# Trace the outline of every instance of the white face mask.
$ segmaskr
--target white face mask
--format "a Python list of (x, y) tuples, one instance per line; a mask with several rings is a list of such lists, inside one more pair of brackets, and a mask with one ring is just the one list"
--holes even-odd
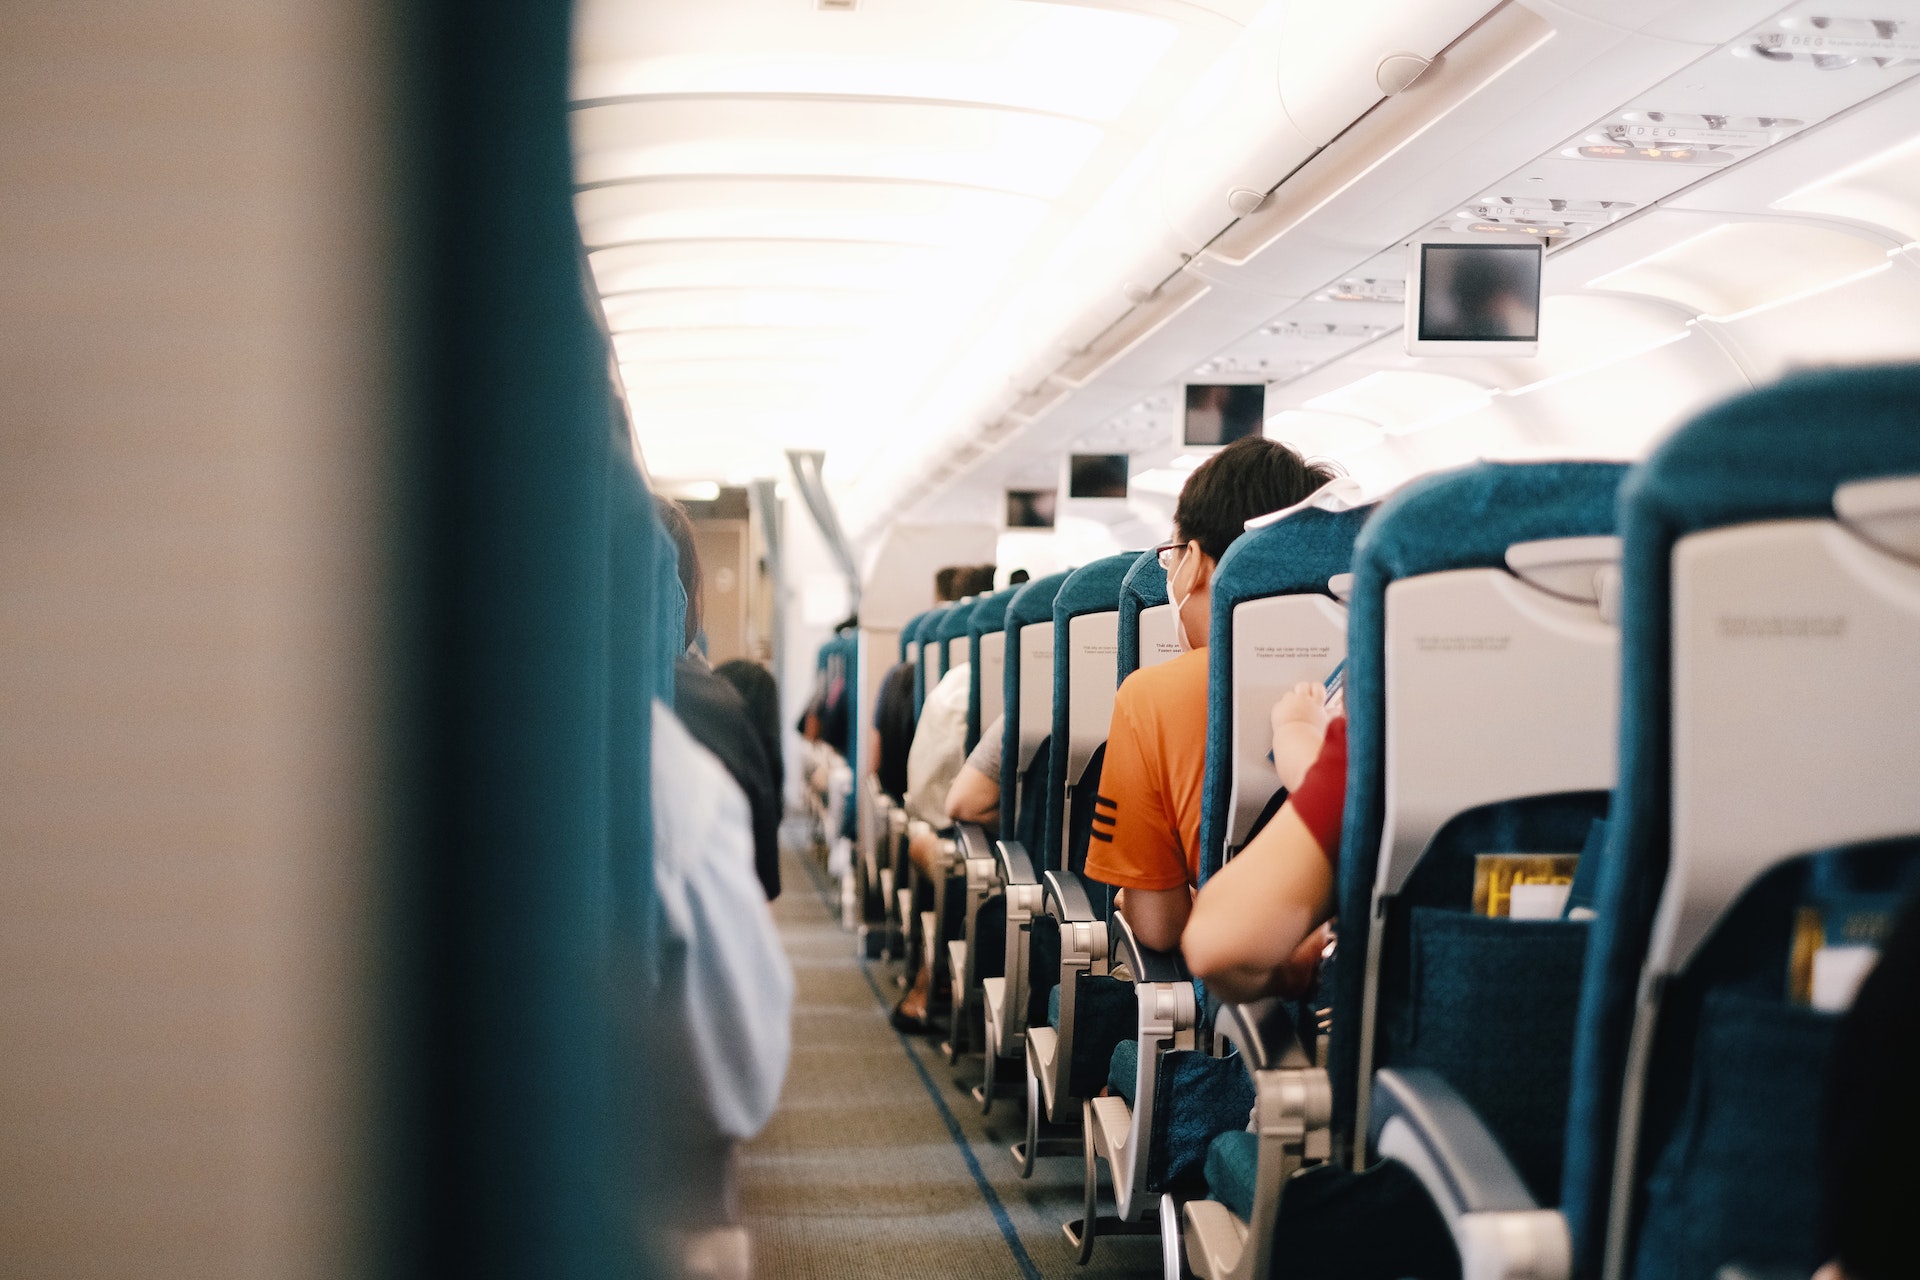
[[(1175, 612), (1175, 623), (1176, 641), (1182, 653), (1192, 652), (1194, 647), (1191, 643), (1184, 621), (1184, 609), (1187, 603), (1191, 601), (1193, 593), (1191, 589), (1184, 598), (1171, 598), (1171, 580), (1169, 578), (1170, 596)], [(1182, 568), (1186, 557), (1193, 554), (1191, 544), (1183, 554)]]

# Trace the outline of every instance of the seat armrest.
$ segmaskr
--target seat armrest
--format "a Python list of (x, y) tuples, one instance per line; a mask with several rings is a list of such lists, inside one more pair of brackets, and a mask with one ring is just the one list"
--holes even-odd
[(1310, 1067), (1313, 1061), (1302, 1047), (1289, 1005), (1278, 998), (1270, 997), (1246, 1003), (1221, 1005), (1216, 1020), (1216, 1031), (1237, 1047), (1249, 1072)]
[(1132, 973), (1136, 984), (1191, 982), (1191, 978), (1179, 953), (1158, 951), (1147, 947), (1139, 941), (1123, 912), (1115, 911), (1110, 920), (1111, 930), (1117, 939), (1114, 958), (1127, 964)]
[(1564, 1280), (1571, 1272), (1571, 1239), (1563, 1216), (1556, 1210), (1539, 1208), (1502, 1147), (1470, 1105), (1439, 1074), (1423, 1069), (1383, 1069), (1375, 1075), (1369, 1133), (1380, 1157), (1398, 1159), (1419, 1179), (1454, 1236), (1463, 1277), (1525, 1276), (1532, 1280)]
[(962, 859), (966, 861), (994, 859), (993, 841), (984, 828), (975, 823), (960, 822), (955, 824), (956, 840)]
[(1016, 840), (1002, 840), (994, 843), (993, 848), (994, 855), (999, 864), (1003, 882), (1010, 885), (1038, 883), (1038, 876), (1023, 843)]
[(1050, 909), (1064, 925), (1076, 923), (1090, 923), (1096, 920), (1089, 897), (1077, 876), (1059, 871), (1047, 871), (1045, 875), (1046, 899)]
[(1423, 1069), (1383, 1069), (1375, 1075), (1371, 1135), (1377, 1147), (1386, 1137), (1387, 1126), (1395, 1125), (1444, 1179), (1444, 1197), (1435, 1196), (1442, 1214), (1535, 1209), (1537, 1205), (1502, 1148), (1472, 1107), (1437, 1073)]

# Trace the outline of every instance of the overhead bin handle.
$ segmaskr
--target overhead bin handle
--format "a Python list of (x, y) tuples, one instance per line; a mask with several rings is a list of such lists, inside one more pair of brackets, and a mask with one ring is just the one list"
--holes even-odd
[(1835, 488), (1833, 500), (1834, 510), (1841, 523), (1860, 538), (1892, 554), (1908, 560), (1920, 561), (1920, 476), (1899, 476), (1843, 483)]
[(1622, 541), (1616, 536), (1591, 536), (1530, 541), (1512, 544), (1505, 553), (1505, 561), (1510, 571), (1534, 587), (1553, 595), (1578, 602), (1598, 606), (1607, 593), (1603, 579), (1606, 571), (1618, 567), (1622, 557)]

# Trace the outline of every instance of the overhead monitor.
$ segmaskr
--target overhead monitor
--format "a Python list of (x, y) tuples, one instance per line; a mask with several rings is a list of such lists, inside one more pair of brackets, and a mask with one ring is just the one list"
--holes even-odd
[(1262, 383), (1244, 384), (1190, 384), (1185, 387), (1185, 411), (1182, 444), (1187, 447), (1223, 446), (1245, 437), (1261, 435), (1265, 412), (1266, 386)]
[(1006, 493), (1006, 527), (1010, 529), (1045, 529), (1054, 527), (1057, 504), (1057, 489), (1008, 489)]
[(1421, 238), (1411, 246), (1405, 329), (1407, 354), (1423, 356), (1446, 355), (1529, 357), (1538, 351), (1543, 246), (1542, 242), (1435, 236)]
[(1129, 454), (1074, 454), (1069, 457), (1069, 497), (1076, 499), (1124, 499), (1128, 493)]

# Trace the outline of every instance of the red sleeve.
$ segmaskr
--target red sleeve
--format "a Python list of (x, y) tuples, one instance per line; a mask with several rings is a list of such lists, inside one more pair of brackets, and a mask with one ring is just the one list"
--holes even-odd
[(1347, 719), (1341, 715), (1330, 722), (1319, 754), (1299, 787), (1289, 795), (1288, 804), (1302, 821), (1330, 861), (1338, 864), (1347, 778)]

